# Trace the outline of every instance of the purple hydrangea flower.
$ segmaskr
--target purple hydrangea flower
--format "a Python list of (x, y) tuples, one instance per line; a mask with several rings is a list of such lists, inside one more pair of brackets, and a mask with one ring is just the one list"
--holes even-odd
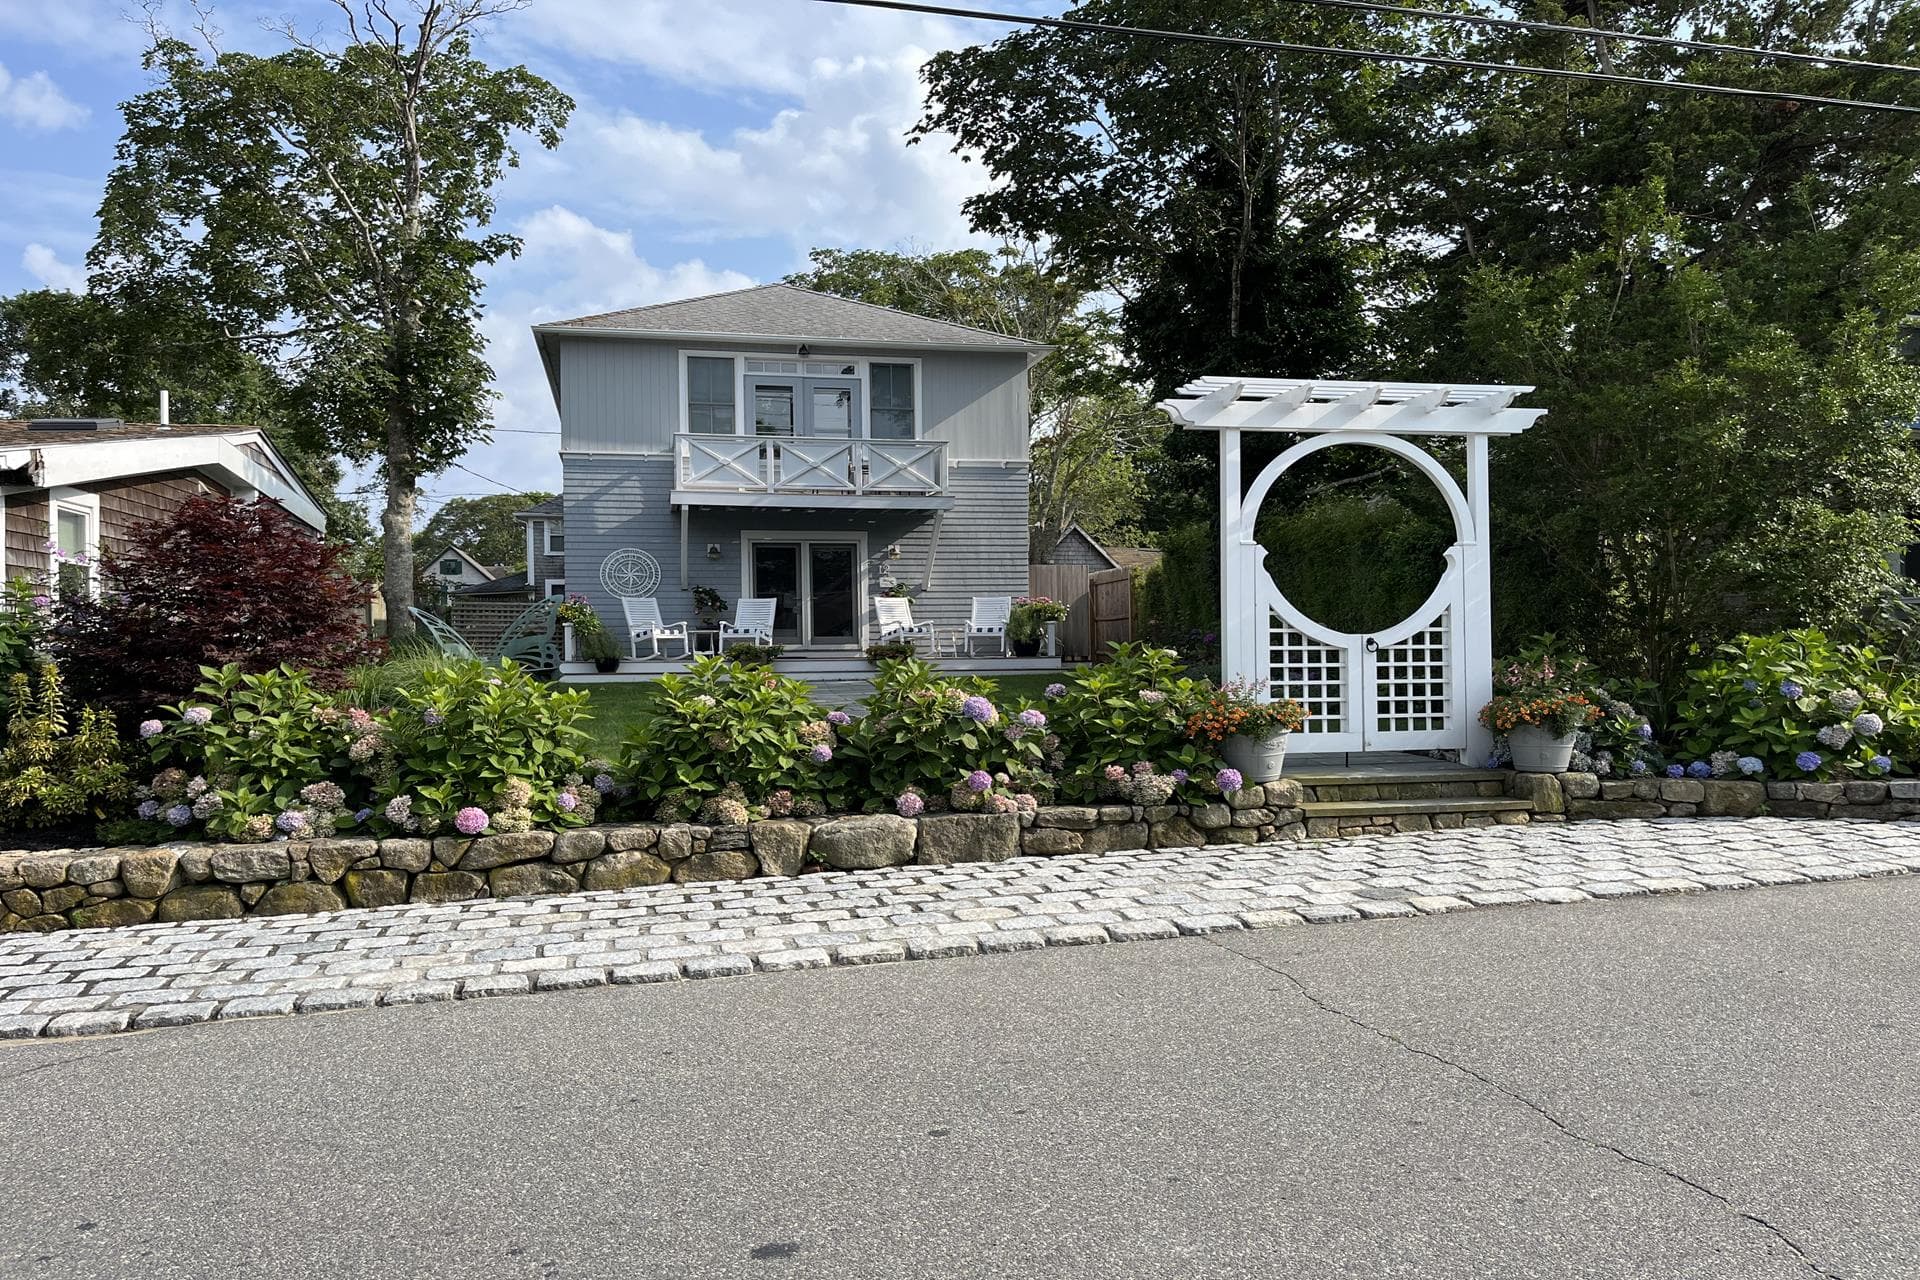
[(1237, 770), (1229, 767), (1221, 769), (1216, 775), (1216, 784), (1222, 793), (1232, 793), (1240, 791), (1244, 784), (1243, 775)]
[(1853, 731), (1861, 737), (1874, 737), (1884, 730), (1884, 722), (1880, 716), (1871, 712), (1861, 712), (1852, 722)]
[(605, 772), (596, 774), (592, 780), (593, 787), (600, 795), (605, 795), (613, 791), (615, 784), (613, 777)]
[(833, 751), (831, 747), (823, 743), (812, 747), (809, 753), (809, 757), (815, 764), (826, 764), (833, 759)]
[(1824, 762), (1823, 758), (1819, 753), (1812, 751), (1803, 751), (1796, 756), (1794, 765), (1802, 771), (1811, 773), (1818, 770)]
[(1031, 729), (1043, 729), (1047, 723), (1047, 718), (1045, 714), (1035, 709), (1029, 709), (1021, 712), (1018, 718), (1021, 724)]
[(212, 710), (202, 706), (188, 707), (182, 714), (183, 721), (198, 726), (207, 724), (212, 718)]
[(1870, 766), (1874, 772), (1884, 774), (1890, 771), (1893, 763), (1889, 756), (1882, 755), (1875, 755), (1870, 761)]
[(1483, 763), (1484, 767), (1490, 769), (1495, 769), (1500, 768), (1502, 764), (1502, 760), (1499, 754), (1496, 752), (1488, 755)]
[(439, 727), (444, 723), (445, 719), (444, 715), (438, 711), (430, 709), (422, 713), (422, 722), (428, 727)]
[(1765, 767), (1763, 761), (1756, 757), (1750, 756), (1742, 756), (1736, 761), (1736, 766), (1742, 774), (1750, 777), (1761, 773)]
[(148, 799), (140, 804), (136, 811), (138, 817), (144, 820), (152, 820), (159, 815), (161, 808), (161, 802), (155, 799)]
[(563, 791), (556, 797), (556, 803), (563, 811), (571, 813), (577, 809), (579, 802), (578, 798), (571, 792)]
[(909, 791), (901, 794), (895, 799), (894, 806), (898, 815), (909, 818), (916, 817), (924, 811), (925, 805), (924, 799), (919, 794)]
[(1636, 734), (1643, 740), (1651, 740), (1654, 735), (1652, 724), (1644, 722), (1637, 727)]
[(1803, 696), (1804, 690), (1802, 686), (1791, 680), (1782, 680), (1779, 686), (1779, 691), (1783, 697), (1791, 701), (1796, 700)]
[(987, 698), (979, 695), (970, 695), (961, 703), (961, 712), (967, 718), (981, 724), (992, 724), (998, 719), (998, 712)]
[(490, 825), (490, 817), (483, 809), (474, 806), (460, 808), (455, 817), (454, 824), (457, 831), (465, 835), (478, 835)]
[(852, 723), (852, 717), (846, 712), (842, 710), (836, 710), (828, 713), (826, 718), (829, 723), (837, 727), (844, 727)]
[(308, 828), (309, 820), (305, 813), (296, 809), (291, 809), (281, 812), (274, 825), (280, 830), (290, 835), (300, 834)]
[(1712, 767), (1707, 761), (1695, 761), (1688, 766), (1687, 773), (1695, 779), (1706, 779), (1712, 776)]
[(363, 807), (355, 812), (354, 817), (355, 823), (364, 823), (371, 817), (374, 811), (371, 807)]
[(1050, 700), (1059, 698), (1065, 695), (1067, 687), (1063, 684), (1056, 682), (1046, 686), (1043, 692), (1045, 697)]
[(193, 814), (191, 808), (184, 804), (177, 804), (165, 811), (165, 820), (171, 825), (177, 828), (186, 826), (193, 821)]
[(1686, 771), (1684, 767), (1678, 764), (1672, 764), (1667, 767), (1664, 774), (1671, 779), (1680, 779), (1685, 777)]
[(975, 770), (968, 775), (965, 781), (969, 790), (976, 793), (983, 792), (989, 789), (993, 782), (992, 776), (982, 770)]
[(164, 728), (162, 722), (156, 719), (149, 719), (140, 723), (138, 730), (141, 739), (150, 738), (163, 732)]
[(52, 600), (50, 596), (43, 594), (37, 594), (32, 597), (31, 602), (34, 607), (39, 608), (47, 608), (52, 604)]
[(1634, 776), (1643, 776), (1649, 772), (1649, 766), (1646, 760), (1640, 759), (1634, 759), (1629, 766), (1629, 773)]
[(1190, 779), (1190, 774), (1185, 769), (1176, 769), (1169, 775), (1176, 785), (1185, 783)]

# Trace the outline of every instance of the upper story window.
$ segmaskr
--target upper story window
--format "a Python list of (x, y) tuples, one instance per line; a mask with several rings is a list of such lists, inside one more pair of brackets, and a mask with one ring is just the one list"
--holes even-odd
[(442, 560), (439, 565), (439, 574), (444, 577), (457, 577), (461, 575), (463, 568), (463, 563), (460, 559), (451, 557)]
[(543, 523), (544, 537), (544, 553), (548, 555), (558, 555), (564, 553), (564, 526), (551, 521), (547, 521)]
[(871, 400), (871, 437), (877, 439), (913, 439), (916, 435), (914, 384), (915, 367), (911, 365), (874, 363), (868, 368)]
[(687, 360), (688, 404), (688, 431), (704, 434), (736, 434), (735, 389), (735, 361), (729, 357), (690, 356)]
[(917, 367), (910, 362), (851, 359), (785, 359), (688, 354), (685, 361), (685, 403), (687, 430), (692, 433), (847, 439), (910, 440), (919, 436), (915, 388)]

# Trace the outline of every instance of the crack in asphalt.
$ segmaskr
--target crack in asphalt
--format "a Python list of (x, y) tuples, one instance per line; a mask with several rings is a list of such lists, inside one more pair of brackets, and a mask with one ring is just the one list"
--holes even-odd
[(1410, 1042), (1391, 1030), (1380, 1027), (1316, 994), (1293, 973), (1209, 936), (1206, 940), (1225, 951), (1287, 981), (1310, 1005), (1388, 1042), (1407, 1053), (1421, 1057), (1471, 1079), (1532, 1112), (1565, 1137), (1662, 1176), (1712, 1200), (1739, 1217), (1759, 1227), (1785, 1246), (1802, 1266), (1822, 1280), (1846, 1280), (1840, 1273), (1826, 1269), (1792, 1236), (1761, 1215), (1740, 1207), (1731, 1198), (1679, 1171), (1578, 1130), (1571, 1123), (1542, 1104), (1465, 1063)]
[(75, 1054), (40, 1063), (11, 1074), (0, 1076), (0, 1083), (13, 1085), (31, 1075), (58, 1067), (97, 1059), (128, 1051), (136, 1046), (125, 1043), (90, 1053)]

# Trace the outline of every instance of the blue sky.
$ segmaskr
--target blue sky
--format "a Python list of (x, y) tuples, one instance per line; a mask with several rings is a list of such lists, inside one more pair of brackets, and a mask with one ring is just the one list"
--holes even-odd
[[(958, 204), (982, 182), (979, 170), (939, 147), (903, 145), (920, 105), (919, 66), (937, 49), (997, 37), (1005, 28), (792, 0), (533, 0), (525, 10), (496, 19), (482, 40), (482, 53), (495, 64), (523, 63), (567, 90), (579, 105), (560, 149), (528, 153), (502, 189), (498, 222), (525, 238), (524, 254), (488, 273), (484, 329), (498, 389), (497, 427), (554, 432), (557, 422), (527, 327), (533, 323), (769, 281), (800, 267), (813, 246), (944, 248), (971, 241)], [(44, 286), (81, 289), (94, 215), (120, 129), (118, 103), (143, 89), (143, 35), (130, 0), (0, 0), (0, 249), (0, 293)], [(211, 16), (223, 47), (264, 53), (282, 47), (269, 25), (289, 20), (306, 33), (335, 30), (339, 11), (322, 0), (211, 0)], [(463, 460), (474, 471), (520, 490), (560, 487), (555, 436), (503, 432)], [(455, 469), (427, 482), (428, 510), (449, 495), (503, 490)], [(174, 30), (191, 32), (192, 10), (170, 0), (161, 9)]]

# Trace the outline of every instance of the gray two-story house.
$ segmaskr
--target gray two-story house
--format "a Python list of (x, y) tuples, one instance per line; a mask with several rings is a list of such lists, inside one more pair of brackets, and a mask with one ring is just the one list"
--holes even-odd
[(618, 630), (620, 599), (659, 570), (655, 593), (667, 622), (694, 618), (692, 588), (711, 587), (732, 605), (744, 596), (776, 598), (776, 641), (804, 651), (854, 651), (874, 638), (873, 598), (896, 584), (911, 590), (916, 621), (951, 627), (966, 621), (972, 596), (1023, 595), (1028, 586), (1029, 369), (1049, 349), (1025, 340), (778, 284), (536, 326), (534, 331), (562, 423), (565, 582)]

